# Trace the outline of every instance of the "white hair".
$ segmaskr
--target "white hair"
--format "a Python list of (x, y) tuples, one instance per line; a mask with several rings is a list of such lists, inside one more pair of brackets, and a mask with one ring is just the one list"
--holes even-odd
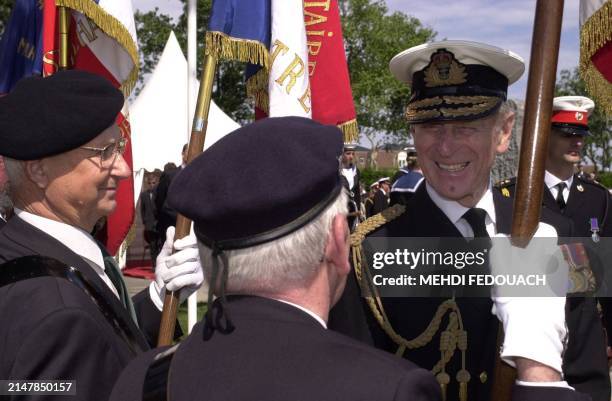
[[(325, 247), (333, 220), (336, 215), (346, 215), (348, 199), (344, 189), (339, 195), (317, 218), (298, 230), (286, 236), (268, 243), (244, 249), (224, 251), (228, 262), (228, 279), (226, 289), (228, 293), (241, 294), (251, 294), (276, 292), (297, 286), (308, 281), (312, 278), (323, 259)], [(198, 241), (201, 261), (209, 282), (212, 262), (212, 250)]]

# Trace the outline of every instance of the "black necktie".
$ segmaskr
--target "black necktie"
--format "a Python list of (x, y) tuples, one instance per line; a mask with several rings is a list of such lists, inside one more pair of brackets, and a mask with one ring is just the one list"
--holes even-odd
[(566, 207), (566, 203), (563, 194), (564, 190), (566, 186), (565, 182), (560, 182), (554, 186), (557, 187), (558, 193), (557, 191), (556, 202), (560, 210), (563, 211)]
[(474, 238), (490, 238), (490, 237), (486, 229), (485, 218), (486, 220), (487, 213), (484, 209), (478, 208), (471, 208), (462, 216), (470, 225), (474, 233)]

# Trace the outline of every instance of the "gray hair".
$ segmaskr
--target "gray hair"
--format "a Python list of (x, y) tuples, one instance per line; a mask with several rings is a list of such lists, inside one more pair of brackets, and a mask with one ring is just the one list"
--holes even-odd
[(25, 177), (25, 172), (24, 163), (21, 161), (6, 157), (3, 157), (5, 171), (9, 182), (12, 188), (19, 186)]
[[(226, 293), (241, 294), (274, 293), (297, 286), (310, 280), (314, 275), (322, 260), (332, 222), (336, 215), (347, 213), (348, 198), (344, 189), (339, 195), (317, 218), (298, 230), (286, 236), (268, 243), (244, 249), (225, 251), (229, 267), (227, 284)], [(210, 280), (212, 261), (212, 250), (198, 241), (201, 262), (208, 281)]]

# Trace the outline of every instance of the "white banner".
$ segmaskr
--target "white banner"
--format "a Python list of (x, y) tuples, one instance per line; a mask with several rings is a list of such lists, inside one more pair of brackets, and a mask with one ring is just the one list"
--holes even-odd
[(269, 117), (290, 116), (299, 116), (311, 118), (310, 90), (308, 74), (308, 54), (302, 0), (272, 0), (272, 20), (270, 53), (272, 63), (268, 87), (269, 95)]

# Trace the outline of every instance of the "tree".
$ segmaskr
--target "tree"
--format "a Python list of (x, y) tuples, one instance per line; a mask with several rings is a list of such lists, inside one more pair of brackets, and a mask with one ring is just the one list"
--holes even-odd
[[(584, 157), (594, 164), (596, 170), (611, 171), (612, 165), (612, 121), (610, 121), (596, 104), (595, 109), (589, 118), (589, 128), (591, 135), (585, 138)], [(576, 95), (590, 97), (580, 76), (578, 67), (572, 71), (568, 70), (562, 70), (560, 74), (560, 78), (556, 86), (556, 96), (563, 96)]]
[(361, 134), (369, 141), (373, 151), (382, 143), (381, 136), (386, 136), (386, 139), (405, 140), (408, 136), (404, 112), (410, 93), (409, 87), (395, 79), (389, 71), (389, 62), (394, 55), (407, 48), (433, 40), (436, 34), (433, 30), (423, 27), (419, 20), (400, 12), (389, 13), (384, 0), (339, 0), (346, 51), (353, 95)]

